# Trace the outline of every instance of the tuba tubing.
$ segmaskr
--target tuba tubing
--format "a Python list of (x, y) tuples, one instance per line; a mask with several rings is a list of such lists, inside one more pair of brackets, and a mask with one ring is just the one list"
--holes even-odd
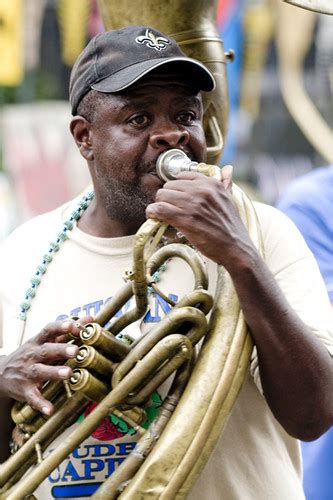
[[(220, 265), (218, 285), (208, 331), (193, 371), (177, 406), (166, 425), (158, 441), (133, 478), (118, 486), (119, 499), (128, 500), (135, 498), (155, 498), (170, 500), (184, 498), (188, 494), (206, 463), (225, 424), (242, 385), (247, 376), (250, 357), (253, 345), (230, 276), (224, 268)], [(233, 185), (233, 196), (242, 220), (259, 252), (263, 255), (263, 246), (260, 229), (255, 210), (249, 199), (237, 186)], [(94, 499), (113, 498), (108, 492), (109, 483), (114, 485), (115, 477), (110, 476), (92, 498)], [(121, 465), (116, 473), (120, 476), (125, 466)], [(191, 422), (190, 430), (187, 422)]]

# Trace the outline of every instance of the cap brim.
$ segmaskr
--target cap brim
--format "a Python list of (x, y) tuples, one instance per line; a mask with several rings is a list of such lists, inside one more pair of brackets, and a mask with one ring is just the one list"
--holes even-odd
[(184, 71), (184, 75), (196, 79), (192, 82), (196, 85), (199, 90), (208, 91), (214, 90), (216, 85), (214, 78), (210, 71), (202, 64), (195, 60), (184, 57), (167, 58), (163, 58), (150, 60), (134, 64), (123, 69), (98, 82), (94, 83), (91, 88), (100, 92), (109, 93), (119, 92), (127, 88), (152, 71), (162, 66), (171, 65), (175, 68), (178, 66)]

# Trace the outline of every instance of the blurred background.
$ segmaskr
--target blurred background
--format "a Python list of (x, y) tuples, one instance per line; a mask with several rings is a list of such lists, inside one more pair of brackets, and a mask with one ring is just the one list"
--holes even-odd
[[(284, 4), (281, 0), (219, 0), (217, 8), (217, 25), (227, 51), (233, 48), (236, 58), (227, 68), (229, 85), (230, 107), (229, 128), (222, 163), (232, 163), (235, 168), (235, 180), (255, 198), (274, 204), (291, 180), (318, 167), (333, 163), (333, 16), (320, 15)], [(77, 56), (90, 38), (105, 29), (96, 0), (0, 0), (0, 238), (4, 237), (19, 223), (33, 216), (54, 208), (82, 190), (88, 183), (87, 169), (76, 148), (69, 132), (70, 109), (67, 101), (70, 70)]]

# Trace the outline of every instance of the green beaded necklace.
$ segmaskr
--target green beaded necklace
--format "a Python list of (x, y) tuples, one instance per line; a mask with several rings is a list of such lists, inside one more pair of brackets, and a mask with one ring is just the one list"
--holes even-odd
[(94, 196), (94, 191), (89, 191), (81, 198), (75, 210), (70, 215), (68, 219), (63, 224), (62, 230), (58, 234), (55, 240), (51, 241), (47, 251), (43, 256), (40, 263), (37, 266), (34, 274), (30, 281), (30, 286), (25, 292), (24, 300), (20, 305), (20, 312), (17, 318), (25, 322), (27, 317), (27, 312), (31, 306), (31, 303), (36, 294), (36, 290), (41, 282), (42, 276), (46, 271), (49, 264), (52, 262), (54, 254), (59, 250), (60, 246), (67, 238), (68, 232), (72, 230), (74, 226), (74, 222), (79, 220), (83, 213), (87, 208)]

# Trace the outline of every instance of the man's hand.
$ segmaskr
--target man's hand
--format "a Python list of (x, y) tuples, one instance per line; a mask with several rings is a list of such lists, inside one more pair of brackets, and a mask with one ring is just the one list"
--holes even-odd
[(178, 175), (176, 180), (166, 182), (163, 187), (157, 191), (155, 201), (146, 208), (146, 216), (158, 219), (171, 225), (181, 231), (188, 240), (204, 255), (217, 263), (222, 264), (228, 268), (233, 262), (237, 253), (240, 258), (248, 253), (249, 248), (254, 249), (248, 234), (240, 218), (230, 192), (232, 183), (232, 166), (225, 166), (221, 173), (221, 181), (193, 172), (184, 172)]
[[(0, 358), (0, 398), (11, 398), (20, 401), (25, 401), (32, 407), (46, 415), (50, 415), (53, 411), (53, 405), (41, 395), (41, 389), (44, 382), (48, 380), (66, 380), (72, 375), (72, 369), (64, 364), (67, 360), (75, 357), (78, 352), (78, 346), (66, 343), (70, 340), (69, 333), (78, 336), (79, 329), (73, 320), (49, 323), (39, 334), (26, 342), (10, 355)], [(92, 320), (91, 316), (78, 320), (83, 324)], [(64, 362), (60, 365), (54, 363)]]

